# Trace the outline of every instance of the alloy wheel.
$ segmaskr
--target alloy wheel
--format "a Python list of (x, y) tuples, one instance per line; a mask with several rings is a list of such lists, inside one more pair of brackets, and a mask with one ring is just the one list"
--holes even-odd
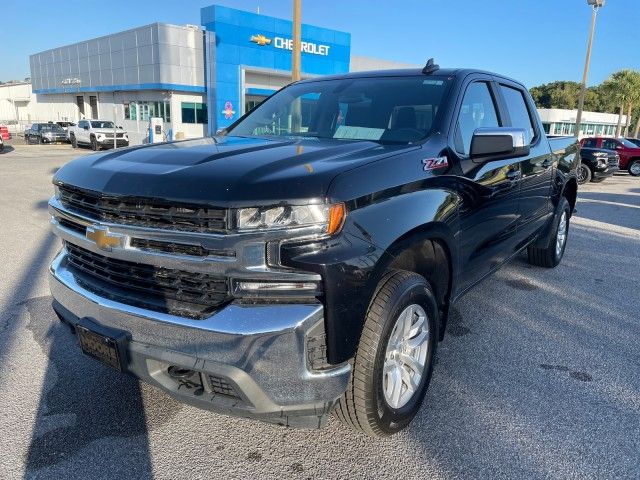
[(391, 408), (398, 409), (407, 404), (418, 390), (423, 376), (428, 355), (430, 333), (429, 320), (423, 307), (417, 304), (412, 304), (405, 308), (399, 316), (389, 338), (385, 354), (383, 372), (383, 389), (385, 400)]

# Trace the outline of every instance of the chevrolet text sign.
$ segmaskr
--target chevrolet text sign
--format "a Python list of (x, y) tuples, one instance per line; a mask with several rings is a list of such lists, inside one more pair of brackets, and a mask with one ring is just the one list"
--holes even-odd
[[(324, 56), (328, 56), (330, 45), (320, 45), (315, 43), (302, 41), (301, 44), (301, 52)], [(275, 37), (273, 44), (275, 48), (283, 49), (292, 50), (292, 46), (293, 42), (292, 39), (287, 39), (280, 37)]]

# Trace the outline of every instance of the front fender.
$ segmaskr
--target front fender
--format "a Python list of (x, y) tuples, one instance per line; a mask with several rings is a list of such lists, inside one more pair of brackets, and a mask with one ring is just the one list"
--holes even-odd
[(444, 242), (451, 253), (454, 273), (457, 269), (456, 235), (460, 197), (453, 192), (442, 188), (431, 188), (422, 184), (422, 188), (404, 187), (404, 191), (360, 198), (349, 202), (347, 219), (342, 231), (338, 236), (321, 242), (284, 245), (281, 252), (282, 264), (318, 273), (323, 277), (325, 301), (325, 323), (327, 339), (327, 356), (330, 363), (335, 364), (348, 360), (355, 354), (369, 303), (379, 281), (394, 257), (395, 247), (412, 235), (419, 233)]

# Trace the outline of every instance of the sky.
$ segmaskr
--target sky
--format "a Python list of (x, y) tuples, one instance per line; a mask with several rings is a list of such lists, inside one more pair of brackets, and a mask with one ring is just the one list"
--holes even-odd
[[(352, 54), (422, 65), (431, 56), (443, 67), (482, 68), (515, 78), (530, 87), (557, 80), (580, 81), (584, 65), (591, 12), (585, 0), (302, 0), (302, 22), (349, 32), (352, 36)], [(200, 8), (214, 3), (244, 10), (291, 19), (292, 0), (66, 0), (62, 2), (9, 0), (3, 3), (2, 27), (0, 31), (0, 80), (23, 79), (30, 76), (28, 58), (30, 54), (155, 22), (200, 25)], [(588, 85), (595, 85), (606, 79), (612, 72), (625, 68), (640, 69), (640, 0), (607, 0), (598, 16)]]

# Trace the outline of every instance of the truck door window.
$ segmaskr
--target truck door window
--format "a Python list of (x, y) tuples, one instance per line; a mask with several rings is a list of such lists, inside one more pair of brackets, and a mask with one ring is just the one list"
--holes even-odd
[(464, 96), (458, 117), (455, 138), (455, 149), (460, 153), (467, 155), (469, 154), (471, 142), (473, 134), (477, 128), (486, 127), (496, 127), (500, 126), (497, 115), (494, 101), (490, 92), (487, 82), (474, 82), (468, 86)]
[(617, 149), (618, 143), (614, 140), (608, 139), (604, 139), (603, 142), (602, 148), (606, 149), (615, 150)]
[(508, 113), (511, 120), (511, 126), (525, 129), (529, 144), (535, 137), (535, 130), (531, 118), (531, 116), (522, 92), (518, 89), (513, 88), (501, 84), (500, 89), (505, 101)]
[(595, 139), (588, 139), (584, 141), (583, 146), (583, 147), (594, 148), (597, 146), (597, 140)]

